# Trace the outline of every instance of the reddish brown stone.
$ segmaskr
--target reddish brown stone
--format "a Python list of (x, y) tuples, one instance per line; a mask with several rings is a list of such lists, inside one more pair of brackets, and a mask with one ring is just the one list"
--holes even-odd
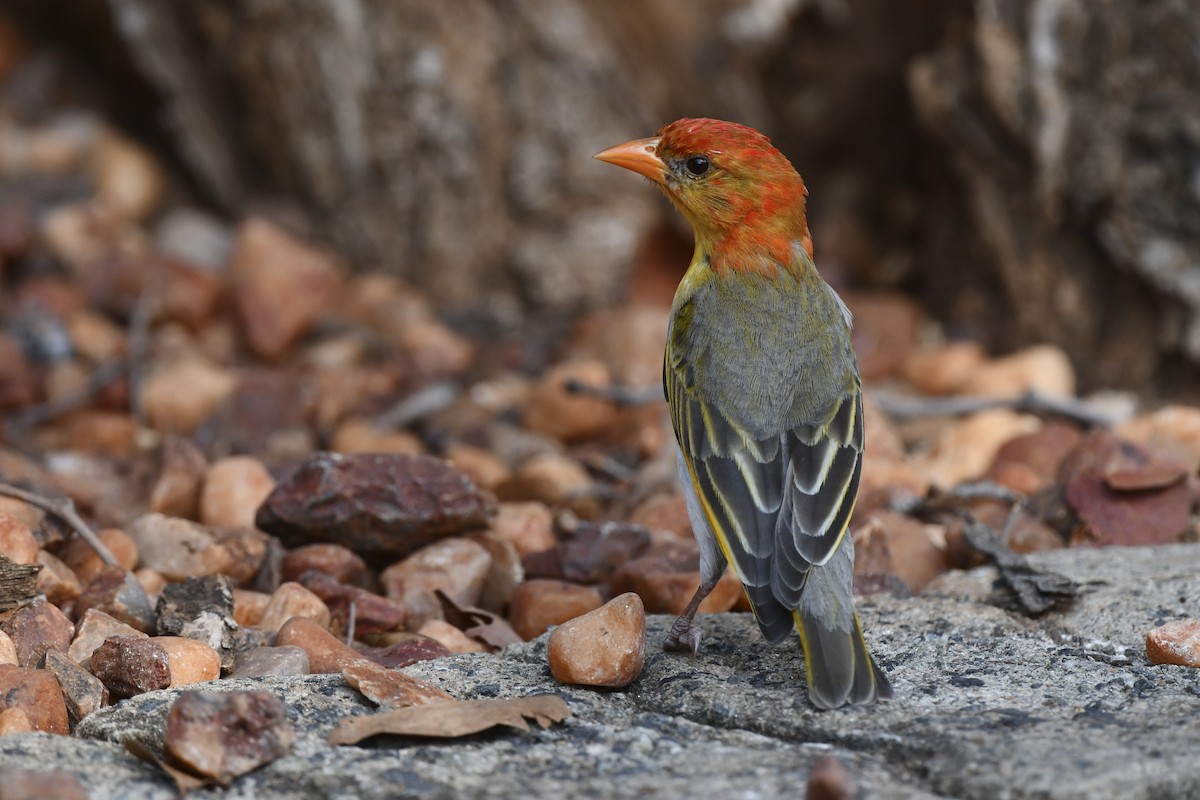
[(286, 706), (275, 695), (264, 691), (249, 692), (186, 692), (176, 700), (168, 714), (164, 743), (164, 757), (170, 762), (184, 767), (191, 773), (211, 778), (224, 784), (289, 752), (295, 739), (295, 734), (287, 720)]
[(48, 670), (30, 669), (0, 664), (0, 709), (22, 709), (35, 730), (44, 732), (64, 735), (69, 733), (68, 715), (62, 692), (54, 674)]
[(399, 669), (420, 661), (437, 659), (450, 655), (450, 651), (439, 642), (431, 638), (415, 634), (407, 634), (408, 638), (403, 638), (384, 647), (370, 647), (364, 646), (358, 651), (370, 661), (394, 669)]
[(91, 655), (90, 670), (106, 687), (114, 697), (123, 698), (171, 686), (170, 658), (163, 648), (148, 637), (131, 635), (117, 635), (106, 639)]
[(204, 454), (190, 438), (169, 434), (164, 439), (161, 452), (159, 472), (150, 495), (150, 510), (167, 516), (194, 519), (198, 513), (200, 493), (207, 464)]
[(336, 544), (314, 544), (298, 547), (288, 552), (284, 557), (282, 565), (282, 576), (284, 581), (295, 581), (304, 573), (312, 570), (323, 573), (344, 584), (356, 584), (362, 579), (366, 571), (366, 565), (362, 558), (345, 546)]
[(1167, 623), (1150, 631), (1146, 639), (1146, 649), (1148, 658), (1155, 664), (1172, 664), (1200, 668), (1200, 619), (1188, 618)]
[(645, 656), (646, 623), (643, 603), (636, 594), (628, 593), (617, 597), (600, 608), (564, 623), (553, 631), (547, 643), (547, 652), (552, 673), (557, 681), (570, 684), (619, 688), (630, 684), (641, 673)]
[(30, 528), (26, 523), (17, 517), (6, 512), (0, 512), (0, 554), (4, 555), (12, 562), (20, 564), (31, 564), (38, 560), (39, 545)]
[(608, 368), (602, 362), (595, 360), (561, 362), (545, 372), (528, 398), (522, 414), (526, 428), (562, 441), (574, 441), (594, 437), (606, 431), (617, 419), (618, 409), (611, 400), (591, 394), (574, 391), (574, 386), (605, 389), (613, 382)]
[[(81, 584), (85, 586), (94, 580), (106, 566), (104, 562), (92, 547), (80, 537), (76, 536), (70, 539), (62, 554), (62, 559), (75, 573)], [(139, 558), (138, 546), (129, 535), (120, 529), (106, 528), (97, 532), (97, 536), (124, 569), (131, 570), (137, 565)]]
[(259, 621), (259, 626), (271, 630), (277, 630), (290, 619), (301, 617), (313, 620), (322, 627), (329, 629), (331, 622), (330, 610), (319, 597), (298, 583), (288, 582), (280, 585), (272, 595)]
[(593, 587), (549, 579), (531, 579), (517, 586), (510, 599), (509, 619), (518, 635), (527, 641), (544, 633), (550, 626), (558, 625), (603, 606), (603, 600), (598, 590)]
[(0, 629), (10, 637), (15, 648), (19, 667), (32, 668), (40, 667), (47, 651), (53, 649), (66, 654), (74, 633), (74, 625), (57, 607), (40, 598), (27, 605), (18, 608), (0, 622)]
[(233, 456), (216, 462), (209, 466), (205, 475), (199, 504), (200, 522), (215, 527), (252, 528), (258, 507), (274, 488), (275, 481), (260, 460), (251, 456)]
[(944, 531), (940, 526), (926, 525), (909, 517), (888, 511), (879, 511), (874, 513), (853, 533), (856, 549), (855, 574), (894, 575), (900, 578), (911, 591), (917, 592), (948, 568), (944, 542), (938, 542), (939, 535), (944, 538)]
[(38, 550), (37, 561), (44, 568), (37, 574), (36, 585), (38, 591), (45, 595), (48, 602), (60, 607), (64, 604), (76, 600), (82, 591), (82, 587), (78, 578), (68, 566), (55, 556), (44, 550)]
[(543, 504), (536, 502), (506, 502), (499, 505), (497, 513), (491, 523), (490, 530), (500, 538), (511, 543), (521, 557), (551, 549), (557, 544), (553, 523), (553, 512)]
[(299, 576), (298, 583), (311, 591), (328, 606), (335, 624), (344, 630), (348, 627), (351, 603), (355, 609), (355, 629), (359, 634), (384, 632), (403, 628), (407, 614), (404, 608), (388, 599), (354, 586), (348, 586), (321, 572), (311, 570)]
[(650, 542), (650, 532), (638, 526), (619, 522), (584, 523), (570, 536), (550, 550), (527, 556), (523, 561), (527, 577), (554, 578), (580, 583), (603, 583), (609, 581), (617, 568), (645, 552)]
[(365, 656), (344, 643), (314, 621), (300, 617), (289, 619), (280, 629), (274, 639), (274, 646), (295, 645), (308, 654), (310, 672), (319, 674), (340, 672), (350, 665), (365, 660)]
[(391, 455), (344, 455), (318, 452), (289, 477), (282, 480), (260, 509), (256, 521), (259, 528), (276, 535), (290, 546), (322, 541), (342, 544), (371, 557), (400, 558), (441, 537), (487, 525), (494, 503), (471, 483), (466, 474), (441, 460), (427, 456)]
[(99, 574), (84, 590), (76, 601), (76, 614), (81, 615), (94, 608), (102, 611), (143, 632), (154, 630), (155, 619), (154, 612), (145, 590), (133, 575), (120, 566), (111, 566), (103, 569)]
[(80, 618), (75, 628), (75, 633), (67, 653), (71, 659), (85, 667), (89, 666), (92, 653), (109, 637), (119, 635), (147, 635), (136, 629), (97, 609), (89, 609)]
[[(612, 575), (612, 589), (613, 593), (634, 592), (641, 597), (648, 613), (680, 614), (686, 606), (700, 585), (699, 548), (694, 542), (677, 541), (667, 546), (657, 548), (622, 566)], [(700, 605), (699, 613), (716, 613), (730, 610), (743, 592), (742, 586), (731, 570), (726, 570), (717, 584)]]
[(418, 627), (427, 621), (442, 616), (441, 604), (433, 593), (439, 590), (459, 606), (476, 604), (491, 566), (491, 557), (481, 545), (467, 539), (457, 537), (433, 543), (414, 553), (404, 560), (387, 568), (380, 576), (380, 582), (388, 597), (402, 606), (407, 611), (410, 628)]

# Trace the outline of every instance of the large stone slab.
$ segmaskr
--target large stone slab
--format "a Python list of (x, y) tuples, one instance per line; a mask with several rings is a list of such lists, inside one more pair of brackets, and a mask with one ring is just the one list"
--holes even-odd
[[(1144, 632), (1164, 621), (1195, 612), (1200, 602), (1200, 545), (1158, 548), (1060, 551), (1037, 556), (1034, 562), (1086, 584), (1088, 591), (1071, 609), (1031, 621), (1012, 611), (990, 568), (945, 576), (916, 599), (883, 598), (860, 605), (869, 640), (896, 687), (896, 699), (870, 707), (817, 713), (806, 702), (801, 658), (796, 644), (768, 647), (747, 615), (704, 616), (705, 637), (699, 659), (652, 650), (641, 678), (623, 691), (596, 691), (557, 685), (549, 674), (543, 638), (495, 656), (467, 655), (414, 665), (406, 671), (433, 681), (457, 697), (513, 697), (550, 690), (563, 696), (576, 716), (547, 731), (487, 733), (456, 742), (390, 741), (331, 749), (324, 739), (339, 717), (370, 712), (370, 706), (336, 676), (236, 680), (211, 685), (219, 689), (266, 688), (282, 698), (299, 736), (293, 753), (223, 789), (194, 792), (191, 797), (319, 798), (571, 796), (799, 796), (814, 762), (832, 753), (848, 767), (862, 798), (1200, 798), (1200, 669), (1150, 665), (1144, 654)], [(24, 735), (0, 739), (0, 771), (33, 763), (78, 774), (95, 797), (166, 798), (170, 784), (147, 767), (124, 757), (114, 743), (135, 737), (154, 749), (160, 745), (167, 711), (178, 690), (150, 693), (89, 716), (73, 738)], [(651, 617), (650, 636), (660, 641), (671, 619)]]

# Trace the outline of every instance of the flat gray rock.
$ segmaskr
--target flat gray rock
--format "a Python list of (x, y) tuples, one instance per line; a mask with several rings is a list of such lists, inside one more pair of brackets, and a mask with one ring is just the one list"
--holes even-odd
[[(459, 698), (510, 697), (551, 691), (565, 697), (575, 716), (547, 730), (490, 732), (451, 742), (387, 739), (350, 747), (329, 747), (324, 739), (338, 719), (373, 708), (337, 676), (225, 680), (204, 689), (268, 689), (284, 700), (299, 737), (292, 753), (224, 788), (189, 793), (192, 798), (373, 798), (718, 796), (736, 798), (801, 797), (810, 767), (823, 756), (834, 755), (849, 769), (861, 798), (1200, 798), (1200, 669), (1150, 665), (1144, 653), (1145, 632), (1164, 621), (1197, 614), (1200, 607), (1200, 544), (1156, 548), (1053, 551), (1032, 561), (1086, 585), (1086, 593), (1068, 610), (1031, 621), (1015, 612), (990, 569), (948, 574), (919, 597), (859, 603), (869, 641), (896, 688), (896, 699), (869, 707), (819, 713), (808, 706), (798, 645), (766, 646), (747, 614), (702, 617), (705, 636), (698, 659), (660, 652), (652, 645), (642, 677), (624, 691), (597, 691), (558, 685), (548, 673), (544, 638), (494, 656), (462, 656), (416, 665), (406, 671), (433, 681)], [(152, 768), (124, 755), (119, 743), (134, 737), (153, 749), (160, 747), (167, 712), (179, 689), (145, 694), (90, 716), (72, 738), (25, 734), (0, 739), (0, 772), (15, 767), (61, 769), (78, 775), (94, 798), (173, 798), (172, 785)], [(651, 617), (650, 639), (660, 642), (671, 619)]]

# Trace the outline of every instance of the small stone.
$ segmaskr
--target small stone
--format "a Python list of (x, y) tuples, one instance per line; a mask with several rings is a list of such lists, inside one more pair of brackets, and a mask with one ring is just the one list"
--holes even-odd
[(1004, 409), (995, 409), (974, 414), (946, 428), (936, 441), (931, 452), (914, 464), (933, 484), (943, 488), (952, 487), (964, 481), (977, 479), (986, 473), (1002, 445), (1016, 437), (1032, 433), (1040, 428), (1041, 422), (1035, 417)]
[(945, 530), (942, 526), (925, 524), (906, 516), (890, 511), (876, 511), (853, 532), (856, 553), (855, 574), (896, 575), (915, 594), (935, 578), (947, 570)]
[(611, 374), (603, 362), (596, 360), (566, 362), (555, 366), (546, 371), (526, 401), (522, 419), (527, 428), (565, 442), (578, 441), (596, 437), (611, 428), (618, 416), (618, 409), (611, 400), (591, 394), (574, 390), (575, 386), (603, 390), (609, 388), (612, 382)]
[(458, 628), (443, 620), (431, 619), (422, 625), (417, 633), (435, 640), (442, 644), (449, 652), (461, 654), (477, 652), (488, 652), (487, 646), (469, 637)]
[(190, 438), (168, 433), (161, 448), (159, 472), (150, 495), (150, 510), (167, 516), (194, 519), (199, 514), (199, 500), (207, 465), (204, 454)]
[(274, 645), (278, 647), (289, 645), (297, 646), (307, 654), (311, 672), (317, 674), (338, 673), (350, 665), (368, 659), (365, 655), (360, 653), (334, 636), (322, 626), (310, 619), (298, 616), (287, 621), (279, 630), (274, 639)]
[(0, 629), (0, 665), (18, 665), (18, 658), (15, 645), (9, 635)]
[(992, 360), (978, 367), (959, 389), (963, 394), (989, 396), (1013, 396), (1035, 391), (1045, 394), (1066, 397), (1074, 397), (1076, 384), (1074, 371), (1069, 358), (1063, 350), (1055, 345), (1044, 344), (1030, 347), (1008, 356)]
[(331, 440), (329, 449), (334, 452), (345, 454), (395, 454), (418, 455), (425, 453), (426, 449), (420, 438), (406, 430), (387, 430), (378, 428), (371, 421), (360, 418), (351, 418), (339, 425)]
[(914, 351), (906, 360), (903, 369), (905, 378), (922, 394), (933, 395), (947, 395), (957, 393), (977, 369), (984, 365), (988, 356), (980, 343), (972, 341), (951, 342), (938, 348)]
[(615, 598), (600, 608), (564, 623), (551, 632), (547, 645), (549, 661), (553, 677), (562, 683), (578, 685), (617, 688), (626, 686), (633, 682), (641, 672), (645, 660), (646, 623), (643, 603), (636, 594), (626, 593)]
[(127, 335), (123, 329), (106, 316), (86, 308), (78, 311), (71, 316), (67, 324), (74, 351), (94, 363), (102, 363), (120, 357), (125, 353), (127, 345)]
[(156, 370), (146, 377), (140, 388), (140, 402), (149, 424), (157, 430), (191, 435), (236, 388), (237, 379), (230, 371), (196, 358), (188, 358)]
[(154, 611), (149, 598), (142, 586), (135, 577), (120, 566), (105, 567), (96, 578), (84, 588), (75, 605), (76, 613), (82, 614), (95, 607), (145, 633), (153, 630), (155, 622)]
[(599, 507), (594, 496), (589, 493), (593, 487), (593, 481), (583, 466), (569, 456), (556, 453), (541, 453), (525, 461), (510, 480), (498, 487), (496, 491), (502, 501), (538, 501), (553, 508), (566, 507), (585, 519), (590, 519), (598, 513)]
[(166, 182), (164, 171), (153, 155), (143, 147), (115, 133), (109, 132), (101, 136), (93, 152), (92, 171), (98, 200), (123, 219), (133, 222), (141, 221), (152, 212), (162, 198)]
[(228, 677), (232, 678), (249, 677), (276, 677), (302, 675), (310, 673), (309, 655), (301, 648), (294, 645), (284, 645), (275, 647), (265, 646), (256, 647), (239, 654), (236, 658)]
[(194, 208), (179, 207), (165, 210), (154, 231), (156, 248), (167, 256), (187, 262), (214, 272), (226, 266), (232, 249), (233, 236), (229, 226), (219, 217)]
[(355, 663), (343, 670), (343, 675), (348, 683), (371, 701), (382, 707), (392, 709), (423, 705), (448, 700), (454, 700), (454, 697), (433, 684), (372, 662)]
[[(107, 566), (94, 549), (81, 537), (75, 536), (70, 539), (62, 555), (63, 562), (73, 570), (81, 584), (85, 586), (92, 582)], [(106, 528), (97, 532), (97, 537), (108, 549), (123, 569), (132, 570), (139, 562), (139, 552), (136, 542), (124, 531), (114, 528)]]
[(531, 579), (519, 585), (510, 598), (509, 619), (518, 635), (527, 640), (534, 639), (550, 628), (599, 608), (603, 605), (603, 599), (599, 591), (593, 587), (549, 579)]
[(854, 800), (856, 793), (854, 782), (848, 769), (835, 756), (823, 756), (810, 770), (806, 786), (805, 800)]
[(260, 621), (265, 610), (271, 599), (271, 594), (250, 590), (234, 589), (234, 621), (241, 626), (257, 626)]
[(13, 611), (0, 622), (0, 629), (9, 636), (14, 646), (19, 666), (32, 669), (40, 667), (47, 651), (52, 649), (67, 653), (74, 633), (74, 624), (55, 606), (43, 599), (39, 598)]
[(331, 254), (292, 236), (266, 220), (251, 217), (237, 231), (230, 263), (234, 299), (243, 331), (250, 349), (261, 358), (274, 359), (282, 355), (318, 318), (333, 301), (341, 283), (341, 267)]
[(32, 404), (37, 394), (37, 379), (33, 369), (21, 348), (11, 336), (0, 334), (0, 408), (6, 409), (21, 408)]
[(173, 636), (155, 636), (150, 639), (167, 653), (170, 677), (170, 687), (175, 688), (189, 684), (214, 680), (220, 676), (221, 662), (220, 654), (207, 643), (188, 638)]
[(476, 605), (491, 566), (491, 557), (481, 545), (464, 538), (453, 538), (434, 543), (423, 548), (402, 561), (387, 568), (380, 576), (380, 582), (387, 596), (402, 606), (409, 613), (409, 629), (418, 628), (430, 619), (441, 618), (441, 606), (434, 594), (434, 590), (440, 590), (459, 606)]
[(1147, 634), (1146, 643), (1147, 656), (1154, 664), (1170, 664), (1200, 668), (1200, 619), (1188, 618), (1170, 622), (1153, 629)]
[(489, 451), (457, 442), (446, 451), (446, 458), (451, 464), (465, 472), (476, 485), (485, 489), (492, 490), (511, 477), (511, 471), (501, 459)]
[(427, 544), (450, 535), (485, 526), (493, 509), (494, 500), (474, 486), (466, 475), (438, 458), (426, 456), (317, 453), (277, 486), (260, 509), (256, 521), (259, 528), (277, 536), (289, 546), (320, 542), (338, 543), (371, 558), (402, 558)]
[(575, 531), (549, 551), (531, 554), (523, 560), (527, 576), (562, 579), (585, 584), (608, 582), (619, 567), (644, 553), (650, 545), (651, 535), (646, 529), (627, 523), (610, 521), (602, 523), (586, 523), (579, 525)]
[(105, 705), (108, 700), (108, 692), (102, 683), (94, 676), (69, 657), (53, 650), (47, 652), (45, 668), (53, 673), (61, 687), (72, 727), (87, 716)]
[[(641, 597), (648, 612), (680, 615), (700, 585), (699, 548), (694, 542), (679, 541), (650, 551), (619, 568), (612, 576), (612, 592), (634, 592)], [(698, 613), (717, 613), (730, 610), (743, 593), (742, 585), (731, 570), (726, 570), (712, 590), (699, 606)]]
[(331, 624), (331, 614), (327, 605), (315, 594), (297, 582), (285, 582), (273, 593), (258, 622), (258, 626), (270, 630), (278, 631), (285, 623), (294, 618), (303, 618), (312, 620), (322, 627), (328, 629)]
[(79, 620), (75, 628), (74, 636), (66, 653), (75, 662), (86, 668), (89, 667), (93, 652), (110, 637), (121, 635), (137, 635), (146, 636), (146, 634), (97, 609), (88, 609)]
[(1175, 460), (1185, 464), (1193, 472), (1200, 468), (1200, 408), (1192, 406), (1170, 405), (1125, 421), (1116, 427), (1116, 432), (1120, 438), (1139, 444), (1167, 459)]
[(32, 733), (35, 729), (24, 709), (13, 707), (0, 712), (0, 737), (19, 733)]
[(200, 521), (204, 524), (216, 527), (253, 528), (256, 513), (259, 507), (275, 487), (275, 481), (261, 461), (251, 456), (233, 456), (216, 462), (209, 467), (205, 476), (200, 501)]
[(202, 524), (183, 519), (167, 517), (155, 512), (137, 518), (129, 527), (129, 533), (137, 544), (143, 564), (157, 571), (169, 579), (177, 581), (192, 577), (224, 573), (229, 574), (234, 568), (235, 560), (229, 549), (219, 540), (216, 531)]
[(68, 566), (55, 556), (44, 550), (38, 550), (37, 562), (43, 566), (36, 579), (36, 588), (52, 604), (60, 607), (66, 603), (73, 602), (81, 593), (82, 587), (76, 575)]
[(45, 800), (50, 797), (56, 800), (89, 800), (89, 796), (77, 777), (70, 773), (59, 770), (51, 771), (37, 771), (29, 769), (12, 769), (5, 771), (3, 787), (0, 791), (1, 800)]
[(629, 516), (629, 522), (651, 530), (665, 530), (684, 540), (693, 540), (693, 534), (684, 496), (677, 492), (660, 492), (652, 495), (636, 506)]
[(0, 555), (4, 555), (11, 561), (18, 564), (31, 564), (38, 561), (38, 543), (29, 526), (14, 515), (4, 512), (0, 512)]
[(366, 565), (362, 558), (345, 546), (334, 544), (313, 544), (296, 548), (285, 554), (282, 565), (282, 576), (284, 580), (296, 580), (303, 573), (313, 570), (323, 573), (342, 583), (355, 584), (362, 580), (366, 572)]
[(494, 534), (513, 545), (519, 555), (523, 558), (529, 554), (549, 550), (559, 543), (554, 531), (553, 513), (547, 506), (538, 502), (507, 502), (500, 504), (497, 513), (491, 522), (490, 529)]
[(402, 629), (407, 617), (407, 611), (398, 604), (388, 599), (354, 586), (348, 586), (323, 573), (312, 570), (299, 576), (298, 582), (322, 600), (329, 609), (333, 620), (341, 630), (348, 630), (351, 604), (354, 608), (355, 630), (357, 636)]
[(180, 695), (169, 711), (163, 740), (164, 756), (169, 762), (185, 767), (191, 773), (212, 778), (224, 786), (235, 778), (289, 753), (295, 740), (295, 734), (287, 719), (287, 708), (275, 695), (265, 691), (240, 691), (236, 692), (187, 692)]
[(156, 609), (157, 622), (156, 631), (161, 636), (179, 636), (203, 642), (220, 654), (222, 667), (232, 667), (237, 625), (234, 619), (234, 595), (230, 580), (225, 575), (215, 575), (167, 584), (160, 597)]
[(132, 635), (118, 635), (107, 638), (91, 655), (90, 670), (105, 686), (114, 698), (125, 698), (146, 692), (169, 687), (171, 683), (170, 659), (163, 647), (146, 636)]
[(167, 579), (160, 573), (148, 567), (142, 567), (134, 571), (134, 576), (143, 589), (150, 598), (156, 602), (162, 591), (168, 583)]
[(0, 665), (0, 709), (20, 709), (25, 713), (34, 731), (65, 735), (70, 732), (66, 706), (61, 689), (53, 673), (42, 669), (31, 669), (8, 665)]
[(486, 610), (500, 613), (507, 606), (512, 592), (524, 579), (524, 571), (521, 559), (514, 546), (491, 531), (483, 531), (470, 534), (466, 537), (485, 548), (491, 557), (491, 563), (479, 596), (478, 606)]

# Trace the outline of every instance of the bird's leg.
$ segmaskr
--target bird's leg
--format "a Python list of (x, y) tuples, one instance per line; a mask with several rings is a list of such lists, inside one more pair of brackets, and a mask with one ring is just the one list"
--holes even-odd
[(701, 635), (700, 627), (693, 621), (699, 606), (707, 595), (711, 592), (719, 580), (724, 569), (722, 563), (722, 569), (714, 575), (704, 577), (690, 601), (670, 629), (663, 645), (664, 650), (675, 652), (690, 652), (693, 658), (698, 654)]

